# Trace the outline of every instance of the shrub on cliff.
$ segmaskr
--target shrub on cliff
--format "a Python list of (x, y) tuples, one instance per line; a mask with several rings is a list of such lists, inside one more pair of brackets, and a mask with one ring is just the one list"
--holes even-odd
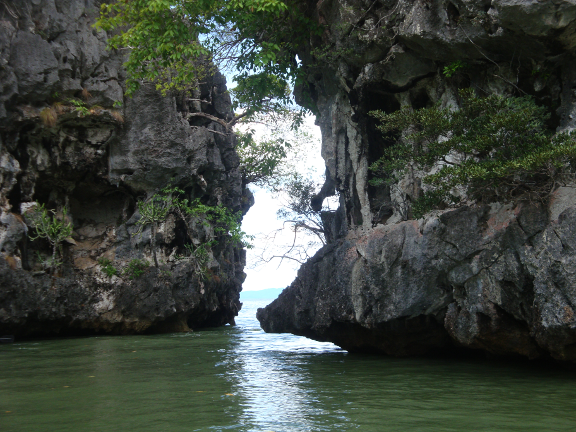
[(461, 107), (457, 110), (437, 106), (415, 110), (407, 108), (388, 114), (378, 111), (371, 112), (381, 123), (379, 129), (385, 133), (402, 133), (396, 144), (384, 150), (384, 155), (370, 167), (375, 176), (370, 183), (375, 186), (395, 183), (409, 170), (429, 173), (422, 178), (427, 190), (412, 206), (413, 215), (418, 218), (431, 209), (456, 204), (459, 199), (454, 192), (459, 189), (468, 198), (476, 200), (525, 196), (542, 197), (548, 194), (567, 173), (573, 172), (576, 155), (576, 134), (565, 132), (554, 134), (545, 127), (549, 115), (545, 108), (537, 106), (531, 97), (506, 97), (494, 95), (483, 98), (477, 97), (471, 89), (460, 91)]
[(240, 219), (242, 215), (233, 213), (227, 208), (221, 205), (211, 206), (202, 204), (199, 199), (189, 200), (183, 190), (177, 187), (168, 186), (146, 200), (139, 200), (137, 204), (140, 215), (140, 219), (136, 223), (138, 230), (132, 235), (139, 235), (147, 225), (151, 225), (151, 236), (150, 243), (155, 265), (158, 268), (156, 237), (159, 224), (166, 220), (168, 214), (173, 213), (184, 222), (189, 239), (194, 238), (194, 223), (198, 222), (203, 225), (213, 227), (213, 238), (198, 245), (186, 245), (186, 249), (190, 252), (190, 257), (194, 259), (196, 264), (194, 266), (198, 274), (204, 274), (207, 261), (208, 250), (220, 241), (229, 241), (236, 245), (249, 246), (248, 242), (250, 238), (241, 229)]
[(40, 238), (48, 241), (52, 248), (52, 258), (44, 261), (51, 269), (52, 275), (62, 263), (62, 259), (58, 257), (58, 253), (62, 254), (61, 247), (62, 243), (72, 235), (73, 231), (73, 224), (68, 220), (66, 206), (62, 210), (62, 216), (58, 217), (57, 213), (53, 210), (46, 209), (44, 204), (38, 204), (27, 216), (36, 233), (28, 235), (32, 241)]

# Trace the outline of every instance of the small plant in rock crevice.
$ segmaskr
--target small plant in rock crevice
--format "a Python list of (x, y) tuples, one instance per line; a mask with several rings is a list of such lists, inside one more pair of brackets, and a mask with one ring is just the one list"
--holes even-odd
[(85, 102), (81, 101), (77, 99), (69, 99), (68, 102), (74, 107), (76, 112), (82, 117), (90, 114), (90, 109), (86, 106)]
[(150, 265), (147, 261), (138, 259), (132, 259), (129, 263), (125, 269), (124, 268), (123, 274), (127, 275), (130, 280), (133, 280), (143, 275)]
[(154, 194), (149, 200), (136, 202), (140, 214), (140, 218), (136, 223), (139, 227), (137, 231), (132, 235), (142, 234), (144, 227), (151, 224), (151, 234), (150, 243), (155, 266), (158, 267), (158, 263), (156, 247), (156, 237), (158, 224), (166, 219), (167, 216), (171, 209), (170, 203), (161, 196)]
[(443, 72), (444, 75), (449, 78), (458, 73), (467, 67), (466, 63), (460, 60), (458, 60), (451, 63), (444, 67)]
[(101, 267), (102, 272), (103, 272), (109, 277), (113, 276), (118, 274), (118, 270), (112, 265), (112, 261), (106, 258), (99, 258), (97, 261)]
[(124, 117), (118, 109), (105, 109), (104, 107), (97, 105), (87, 106), (85, 102), (77, 99), (72, 98), (65, 101), (66, 102), (58, 101), (53, 102), (52, 105), (44, 108), (40, 111), (39, 116), (44, 126), (50, 128), (55, 127), (59, 116), (67, 112), (76, 112), (79, 117), (84, 117), (90, 115), (98, 115), (106, 112), (117, 122), (121, 124), (124, 123)]
[(191, 200), (184, 198), (185, 193), (182, 189), (168, 186), (146, 200), (139, 200), (137, 204), (141, 218), (135, 224), (140, 227), (133, 235), (142, 234), (144, 227), (151, 225), (151, 237), (150, 244), (156, 268), (158, 266), (156, 236), (158, 225), (166, 219), (168, 214), (172, 213), (185, 223), (188, 238), (194, 238), (194, 221), (199, 222), (206, 227), (213, 226), (214, 237), (197, 245), (190, 244), (184, 245), (188, 252), (188, 258), (193, 258), (195, 273), (203, 277), (206, 273), (206, 267), (210, 259), (210, 250), (220, 241), (228, 241), (234, 244), (240, 244), (244, 246), (249, 246), (247, 242), (248, 236), (241, 230), (240, 219), (240, 214), (234, 214), (227, 208), (221, 205), (213, 206), (202, 204), (199, 199)]
[(68, 220), (66, 207), (63, 207), (61, 216), (58, 216), (56, 211), (47, 209), (44, 204), (38, 204), (27, 216), (36, 234), (29, 234), (30, 240), (44, 239), (48, 241), (52, 247), (52, 257), (48, 260), (41, 260), (51, 268), (52, 275), (56, 270), (62, 263), (62, 242), (71, 237), (73, 230), (73, 224)]
[(210, 256), (209, 249), (217, 243), (215, 240), (196, 246), (192, 244), (185, 244), (184, 246), (187, 251), (187, 258), (191, 259), (191, 261), (195, 274), (201, 276), (205, 279), (208, 273), (208, 268), (207, 266), (210, 260)]

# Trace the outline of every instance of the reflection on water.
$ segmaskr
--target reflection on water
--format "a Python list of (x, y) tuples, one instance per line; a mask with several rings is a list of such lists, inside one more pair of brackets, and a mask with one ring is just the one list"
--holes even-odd
[(342, 430), (343, 425), (332, 422), (328, 425), (325, 420), (316, 420), (326, 413), (319, 402), (318, 395), (313, 386), (313, 380), (306, 366), (334, 356), (342, 358), (346, 353), (332, 344), (321, 343), (290, 335), (267, 335), (260, 330), (254, 311), (239, 323), (242, 327), (227, 354), (229, 376), (237, 392), (244, 397), (240, 404), (243, 409), (239, 420), (245, 430), (300, 431)]
[(248, 431), (385, 431), (396, 432), (419, 431), (576, 431), (576, 374), (572, 372), (473, 360), (459, 361), (412, 359), (392, 359), (374, 356), (350, 355), (334, 346), (288, 335), (269, 335), (261, 332), (254, 315), (259, 302), (246, 302), (237, 326), (184, 334), (51, 340), (0, 345), (0, 431)]

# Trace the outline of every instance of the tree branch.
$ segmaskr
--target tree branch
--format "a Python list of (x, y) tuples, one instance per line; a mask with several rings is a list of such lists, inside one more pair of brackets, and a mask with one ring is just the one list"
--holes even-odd
[(209, 114), (202, 112), (196, 112), (194, 113), (189, 113), (184, 117), (187, 121), (188, 120), (193, 117), (202, 117), (208, 119), (212, 121), (220, 124), (225, 127), (227, 131), (230, 129), (230, 125), (224, 120)]

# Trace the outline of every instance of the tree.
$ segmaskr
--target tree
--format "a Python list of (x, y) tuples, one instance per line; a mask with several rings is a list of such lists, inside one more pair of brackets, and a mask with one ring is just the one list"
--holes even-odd
[[(318, 249), (326, 244), (326, 234), (322, 214), (326, 212), (332, 212), (329, 199), (319, 211), (312, 206), (313, 199), (321, 185), (310, 177), (306, 177), (298, 173), (293, 173), (290, 179), (284, 182), (277, 190), (278, 199), (283, 202), (283, 207), (277, 212), (278, 218), (283, 221), (282, 227), (271, 232), (260, 236), (261, 247), (253, 265), (261, 265), (279, 259), (279, 266), (286, 260), (298, 262), (302, 264), (310, 258)], [(289, 237), (287, 231), (291, 232)]]
[(306, 44), (311, 34), (320, 32), (320, 28), (309, 18), (310, 14), (305, 3), (293, 0), (288, 3), (277, 0), (118, 0), (101, 6), (101, 14), (96, 26), (113, 34), (108, 42), (111, 49), (129, 49), (129, 56), (125, 66), (128, 73), (126, 94), (131, 95), (139, 88), (141, 82), (154, 82), (159, 90), (165, 92), (197, 85), (212, 69), (214, 65), (219, 68), (233, 68), (236, 72), (235, 107), (243, 110), (228, 123), (231, 127), (242, 118), (249, 117), (256, 113), (281, 111), (291, 104), (290, 87), (299, 77), (300, 65), (296, 60), (296, 50)]
[(322, 207), (323, 198), (333, 195), (316, 180), (317, 176), (314, 168), (307, 160), (309, 151), (319, 145), (317, 138), (304, 130), (294, 130), (285, 123), (274, 124), (266, 136), (251, 130), (240, 134), (239, 144), (237, 148), (241, 161), (240, 168), (245, 184), (254, 185), (259, 189), (268, 191), (283, 206), (276, 216), (283, 221), (282, 227), (271, 232), (258, 235), (260, 245), (265, 245), (258, 251), (256, 260), (259, 264), (267, 263), (276, 258), (291, 260), (301, 263), (326, 242), (321, 215), (323, 211), (330, 211), (329, 206)]
[(250, 184), (254, 184), (258, 186), (264, 186), (278, 178), (279, 171), (287, 156), (287, 151), (291, 148), (291, 144), (282, 137), (260, 140), (259, 141), (254, 138), (254, 129), (247, 132), (236, 132), (237, 140), (238, 144), (236, 149), (241, 161), (241, 169), (244, 185)]
[(323, 223), (321, 216), (321, 211), (312, 209), (312, 201), (320, 187), (316, 182), (299, 174), (294, 174), (291, 180), (284, 186), (284, 191), (288, 199), (284, 208), (278, 211), (278, 217), (291, 224), (295, 234), (300, 230), (304, 230), (314, 235), (322, 245), (326, 245), (326, 238)]
[(508, 97), (493, 95), (483, 98), (477, 97), (471, 89), (460, 90), (461, 106), (456, 110), (436, 106), (414, 110), (407, 108), (388, 114), (378, 111), (370, 113), (381, 122), (379, 129), (385, 133), (400, 133), (396, 144), (384, 150), (384, 155), (370, 167), (375, 176), (371, 181), (371, 185), (395, 184), (408, 170), (423, 173), (423, 183), (427, 190), (411, 205), (414, 217), (420, 217), (430, 209), (457, 204), (459, 200), (456, 191), (470, 199), (478, 200), (496, 197), (546, 196), (558, 183), (565, 174), (574, 172), (576, 153), (576, 133), (553, 133), (545, 126), (549, 115), (544, 107), (538, 107), (531, 97)]

